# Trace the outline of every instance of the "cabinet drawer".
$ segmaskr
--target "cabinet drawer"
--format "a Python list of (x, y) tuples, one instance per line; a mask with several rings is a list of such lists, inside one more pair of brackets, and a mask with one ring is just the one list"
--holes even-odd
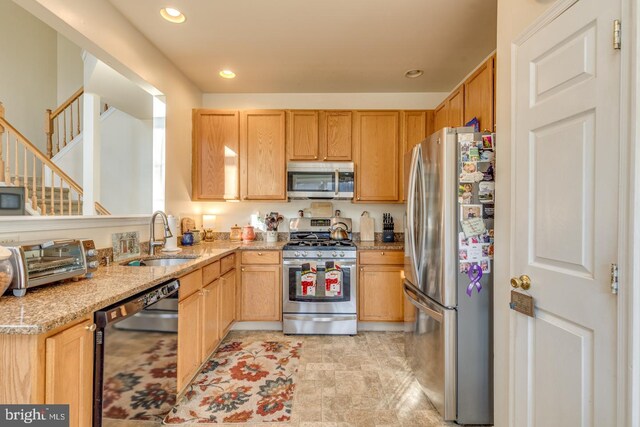
[(241, 257), (242, 264), (280, 264), (280, 251), (254, 251), (248, 250), (242, 252), (242, 259)]
[(234, 268), (235, 268), (235, 254), (231, 254), (221, 259), (220, 264), (221, 268), (220, 269), (220, 273), (224, 274), (225, 273)]
[(404, 252), (402, 251), (369, 250), (364, 251), (360, 251), (359, 256), (360, 264), (365, 265), (369, 264), (374, 265), (404, 265)]
[(198, 270), (179, 278), (180, 283), (179, 294), (179, 301), (181, 301), (188, 297), (197, 291), (201, 289), (202, 285), (202, 270)]
[(221, 271), (221, 261), (216, 261), (202, 268), (202, 282), (205, 286), (209, 284), (215, 280), (220, 277)]

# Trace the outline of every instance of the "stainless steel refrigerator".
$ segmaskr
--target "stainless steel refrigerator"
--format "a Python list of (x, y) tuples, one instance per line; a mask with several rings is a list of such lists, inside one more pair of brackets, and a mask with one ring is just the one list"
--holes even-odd
[(405, 304), (406, 355), (420, 385), (444, 419), (462, 424), (493, 424), (493, 355), (492, 292), (494, 181), (495, 136), (473, 132), (473, 128), (445, 128), (414, 147), (405, 160), (407, 199), (405, 227), (405, 297), (410, 304)]

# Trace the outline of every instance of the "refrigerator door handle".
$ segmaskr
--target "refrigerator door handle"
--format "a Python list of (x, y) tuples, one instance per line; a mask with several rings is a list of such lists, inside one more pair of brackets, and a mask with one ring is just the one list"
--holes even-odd
[(419, 309), (427, 314), (434, 319), (439, 322), (443, 322), (443, 315), (440, 313), (432, 309), (420, 301), (420, 297), (416, 292), (409, 288), (405, 282), (404, 287), (404, 293), (411, 303)]
[(414, 276), (416, 281), (419, 281), (419, 272), (420, 270), (417, 262), (416, 249), (416, 237), (414, 234), (415, 225), (416, 217), (415, 219), (414, 205), (416, 202), (415, 197), (415, 193), (417, 169), (417, 164), (419, 156), (419, 146), (415, 146), (413, 150), (410, 168), (409, 185), (407, 203), (407, 217), (409, 237), (408, 240), (409, 248), (408, 248)]

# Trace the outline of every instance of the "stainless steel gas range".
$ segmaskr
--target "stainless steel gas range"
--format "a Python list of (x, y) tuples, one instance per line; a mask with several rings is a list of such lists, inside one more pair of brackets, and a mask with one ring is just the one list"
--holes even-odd
[[(333, 218), (298, 218), (290, 220), (290, 240), (283, 249), (283, 330), (285, 334), (318, 334), (353, 335), (357, 333), (356, 294), (357, 285), (356, 262), (356, 246), (351, 240), (351, 220), (347, 218), (335, 217)], [(334, 226), (346, 228), (349, 236), (348, 240), (332, 240), (330, 230)]]

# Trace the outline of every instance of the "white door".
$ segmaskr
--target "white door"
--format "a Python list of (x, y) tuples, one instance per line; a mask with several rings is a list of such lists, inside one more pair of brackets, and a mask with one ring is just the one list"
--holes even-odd
[(610, 290), (610, 263), (617, 263), (620, 53), (613, 48), (612, 30), (614, 19), (619, 18), (621, 0), (578, 0), (561, 15), (535, 32), (515, 48), (515, 93), (514, 190), (511, 276), (528, 275), (531, 279), (530, 293), (536, 302), (535, 319), (511, 311), (511, 423), (518, 427), (588, 426), (601, 427), (616, 425), (617, 321), (617, 302)]

